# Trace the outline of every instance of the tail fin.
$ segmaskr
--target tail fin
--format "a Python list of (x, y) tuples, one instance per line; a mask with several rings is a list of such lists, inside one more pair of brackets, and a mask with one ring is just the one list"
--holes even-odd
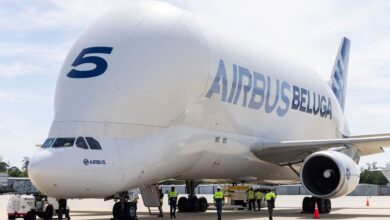
[(343, 111), (344, 109), (345, 101), (346, 89), (348, 70), (349, 53), (350, 47), (350, 40), (345, 37), (343, 37), (338, 53), (336, 57), (335, 65), (334, 66), (331, 77), (331, 88), (339, 102), (339, 103), (341, 107)]

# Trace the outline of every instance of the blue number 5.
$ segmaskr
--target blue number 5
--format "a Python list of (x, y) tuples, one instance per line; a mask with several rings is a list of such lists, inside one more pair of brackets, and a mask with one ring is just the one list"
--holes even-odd
[(108, 65), (105, 59), (101, 57), (97, 56), (89, 56), (85, 57), (85, 55), (90, 54), (111, 54), (113, 48), (111, 47), (89, 47), (91, 48), (86, 48), (81, 51), (81, 52), (72, 64), (73, 67), (76, 67), (80, 65), (89, 63), (95, 65), (95, 68), (90, 70), (80, 70), (72, 69), (67, 75), (68, 77), (73, 78), (87, 78), (99, 76), (105, 72), (108, 66)]

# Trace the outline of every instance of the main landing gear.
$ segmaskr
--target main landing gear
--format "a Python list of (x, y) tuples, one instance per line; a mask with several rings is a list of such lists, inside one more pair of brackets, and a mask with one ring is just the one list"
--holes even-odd
[(122, 192), (115, 198), (119, 200), (114, 204), (112, 213), (113, 215), (113, 220), (128, 220), (137, 219), (136, 210), (137, 212), (137, 206), (136, 202), (129, 202), (129, 197), (127, 192)]
[(331, 209), (331, 200), (329, 199), (322, 199), (314, 197), (305, 197), (303, 200), (302, 207), (302, 211), (305, 213), (314, 213), (315, 205), (316, 202), (317, 204), (317, 206), (320, 213), (330, 213)]
[(192, 180), (187, 180), (186, 183), (186, 191), (188, 194), (188, 198), (182, 197), (179, 199), (178, 204), (178, 210), (181, 212), (204, 212), (208, 209), (208, 205), (207, 201), (205, 197), (200, 197), (198, 198), (195, 193), (195, 189), (199, 184)]

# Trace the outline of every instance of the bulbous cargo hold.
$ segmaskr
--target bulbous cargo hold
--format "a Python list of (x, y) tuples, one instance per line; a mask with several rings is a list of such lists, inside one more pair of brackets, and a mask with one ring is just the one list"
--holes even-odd
[[(73, 135), (62, 133), (64, 122), (74, 130), (91, 130), (84, 122), (105, 123), (127, 124), (165, 127), (174, 124), (183, 124), (227, 132), (253, 136), (265, 136), (276, 139), (308, 138), (315, 139), (333, 137), (335, 128), (343, 132), (346, 128), (339, 105), (330, 105), (337, 102), (330, 88), (316, 72), (295, 60), (272, 51), (251, 40), (244, 40), (215, 30), (186, 11), (162, 2), (136, 2), (129, 7), (114, 10), (100, 17), (77, 41), (66, 58), (57, 83), (55, 99), (55, 119), (49, 136)], [(275, 136), (274, 128), (284, 126), (282, 117), (297, 121), (303, 125), (291, 131)], [(305, 128), (315, 127), (321, 119), (326, 119), (321, 133), (314, 130), (308, 134)], [(220, 63), (223, 63), (225, 77), (217, 81)], [(307, 120), (306, 114), (312, 115), (315, 120)], [(307, 81), (313, 82), (305, 87)], [(300, 101), (301, 95), (305, 100)], [(224, 104), (231, 103), (230, 107)], [(103, 134), (93, 134), (99, 136)]]
[(349, 194), (355, 189), (359, 182), (360, 176), (357, 164), (348, 156), (340, 152), (328, 150), (329, 151), (321, 151), (314, 153), (307, 157), (303, 163), (300, 175), (302, 184), (309, 193), (319, 198), (334, 198)]
[(57, 84), (55, 99), (55, 121), (84, 121), (140, 124), (158, 126), (165, 126), (184, 111), (189, 104), (202, 94), (206, 85), (209, 72), (208, 67), (208, 49), (202, 32), (198, 27), (194, 17), (187, 12), (165, 3), (151, 2), (135, 2), (129, 7), (113, 10), (100, 17), (77, 41), (67, 56), (60, 73)]

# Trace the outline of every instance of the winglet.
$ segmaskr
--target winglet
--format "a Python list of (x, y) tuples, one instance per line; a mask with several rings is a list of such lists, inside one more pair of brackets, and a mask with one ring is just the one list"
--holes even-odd
[(345, 37), (344, 36), (340, 45), (339, 49), (333, 69), (331, 77), (331, 88), (335, 95), (338, 100), (341, 107), (344, 111), (345, 102), (346, 86), (347, 82), (348, 68), (349, 55), (350, 47), (350, 40)]

